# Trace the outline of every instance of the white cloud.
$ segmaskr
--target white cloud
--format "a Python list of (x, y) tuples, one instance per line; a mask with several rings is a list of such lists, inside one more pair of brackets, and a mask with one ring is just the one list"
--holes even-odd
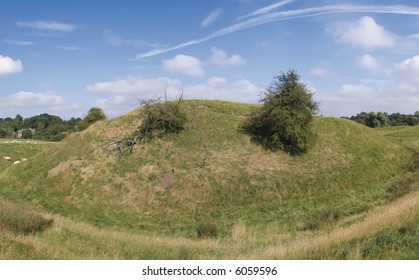
[(33, 42), (26, 41), (12, 40), (6, 39), (2, 41), (5, 43), (11, 45), (24, 46), (28, 46), (36, 44)]
[(407, 59), (395, 65), (393, 72), (396, 78), (404, 83), (410, 83), (419, 86), (419, 55), (415, 56)]
[(358, 47), (369, 49), (390, 47), (395, 44), (395, 35), (394, 35), (388, 31), (382, 26), (376, 23), (376, 21), (372, 17), (366, 16), (359, 19), (358, 21), (339, 25), (338, 25), (328, 30), (336, 37), (336, 41)]
[(357, 65), (362, 68), (370, 70), (375, 71), (381, 70), (381, 67), (377, 59), (373, 56), (368, 54), (365, 54), (360, 57), (357, 58)]
[(91, 51), (90, 49), (86, 49), (74, 46), (58, 46), (57, 48), (62, 50), (71, 51), (77, 51), (75, 52), (79, 51), (83, 52), (84, 51)]
[(163, 77), (152, 79), (144, 79), (142, 78), (129, 76), (127, 78), (114, 81), (102, 82), (86, 87), (86, 92), (106, 97), (99, 99), (96, 103), (97, 106), (103, 109), (108, 116), (118, 116), (139, 107), (139, 101), (142, 99), (157, 98), (155, 97), (164, 98), (164, 91), (167, 90), (167, 96), (169, 100), (176, 98), (182, 85), (180, 80)]
[(222, 13), (224, 11), (220, 8), (215, 10), (214, 11), (207, 15), (205, 19), (201, 22), (201, 24), (203, 27), (207, 27), (208, 26), (217, 20)]
[(205, 71), (203, 70), (201, 66), (201, 62), (195, 57), (194, 57), (181, 54), (172, 59), (166, 60), (162, 62), (164, 70), (171, 72), (184, 74), (192, 76), (200, 76), (204, 75)]
[(220, 77), (211, 77), (205, 84), (191, 85), (184, 87), (184, 97), (190, 99), (194, 98), (203, 99), (207, 99), (224, 100), (246, 102), (256, 102), (259, 98), (262, 89), (253, 84), (249, 81), (244, 79), (240, 79), (233, 82), (228, 82), (228, 80), (224, 78)]
[(123, 38), (120, 36), (111, 31), (106, 30), (103, 34), (105, 42), (110, 45), (115, 46), (127, 46), (148, 47), (159, 47), (159, 45), (158, 44), (154, 44), (140, 39), (129, 39)]
[(78, 28), (76, 26), (71, 24), (61, 23), (54, 21), (32, 21), (30, 22), (16, 22), (16, 25), (20, 27), (36, 29), (41, 30), (57, 31), (62, 32), (69, 32), (73, 31)]
[(140, 99), (145, 99), (159, 97), (163, 98), (165, 87), (167, 90), (167, 95), (169, 100), (175, 99), (182, 88), (185, 99), (212, 99), (251, 102), (256, 102), (262, 90), (248, 80), (240, 79), (230, 82), (225, 77), (213, 77), (207, 80), (207, 82), (202, 84), (183, 85), (180, 80), (163, 77), (152, 79), (146, 79), (135, 77), (127, 77), (127, 78), (114, 81), (97, 83), (93, 85), (86, 87), (86, 92), (102, 96), (102, 98), (97, 101), (96, 105), (103, 109), (108, 116), (117, 116), (125, 113), (138, 107)]
[(162, 77), (154, 79), (144, 79), (136, 77), (128, 76), (126, 79), (122, 79), (114, 81), (97, 83), (93, 85), (85, 87), (87, 92), (102, 95), (107, 95), (111, 94), (123, 96), (133, 96), (134, 99), (138, 99), (154, 97), (162, 94), (165, 86), (178, 89), (178, 88), (182, 87), (182, 83), (179, 80)]
[(53, 111), (72, 110), (80, 108), (80, 105), (76, 103), (70, 103), (66, 101), (62, 96), (56, 95), (53, 93), (36, 93), (24, 91), (21, 91), (13, 95), (0, 98), (0, 109), (10, 111), (18, 109), (19, 110), (32, 110), (37, 108), (39, 109)]
[(245, 64), (246, 62), (240, 55), (234, 54), (229, 57), (225, 51), (214, 47), (211, 50), (212, 54), (210, 58), (210, 61), (215, 64), (221, 66), (236, 66)]
[(372, 93), (373, 92), (373, 88), (368, 86), (355, 84), (343, 84), (338, 91), (338, 94), (343, 95), (351, 96), (355, 98), (356, 98), (360, 95), (367, 95)]
[(318, 68), (311, 69), (310, 72), (311, 75), (322, 78), (326, 77), (330, 74), (329, 70), (321, 67), (316, 67)]
[(23, 70), (23, 66), (20, 60), (13, 60), (12, 58), (5, 56), (0, 55), (0, 76), (16, 73), (20, 72)]

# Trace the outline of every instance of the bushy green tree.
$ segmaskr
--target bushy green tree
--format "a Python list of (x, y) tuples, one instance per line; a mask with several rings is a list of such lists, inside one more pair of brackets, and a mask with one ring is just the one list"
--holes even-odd
[(82, 130), (86, 129), (88, 127), (92, 124), (100, 120), (102, 120), (106, 119), (106, 115), (104, 114), (103, 110), (97, 107), (92, 107), (87, 114), (80, 123), (79, 125), (79, 129)]
[(300, 81), (300, 77), (295, 70), (290, 70), (286, 73), (282, 73), (274, 79), (270, 87), (267, 88), (262, 97), (263, 106), (252, 113), (239, 127), (240, 131), (251, 136), (252, 140), (261, 144), (266, 148), (273, 150), (282, 149), (293, 154), (297, 154), (306, 151), (314, 138), (312, 127), (313, 116), (318, 112), (318, 105), (313, 99), (313, 92), (307, 89), (306, 85)]
[(22, 132), (22, 138), (24, 139), (28, 139), (32, 138), (33, 135), (31, 130), (29, 129), (23, 129)]

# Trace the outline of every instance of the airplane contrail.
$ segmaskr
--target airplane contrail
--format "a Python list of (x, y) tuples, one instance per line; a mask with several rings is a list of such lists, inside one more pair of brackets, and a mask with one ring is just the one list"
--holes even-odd
[(419, 7), (414, 7), (402, 5), (383, 6), (371, 5), (331, 5), (325, 6), (308, 8), (284, 11), (267, 13), (229, 26), (216, 31), (203, 38), (191, 40), (180, 44), (165, 48), (157, 48), (141, 54), (137, 55), (135, 59), (142, 59), (152, 57), (189, 46), (199, 44), (215, 38), (223, 36), (242, 30), (268, 23), (277, 21), (311, 17), (327, 14), (346, 13), (382, 13), (391, 14), (414, 15), (419, 15)]
[(294, 2), (294, 0), (286, 0), (261, 8), (253, 12), (243, 16), (242, 16), (237, 19), (241, 19), (256, 16), (268, 13), (277, 8), (283, 6), (292, 2)]

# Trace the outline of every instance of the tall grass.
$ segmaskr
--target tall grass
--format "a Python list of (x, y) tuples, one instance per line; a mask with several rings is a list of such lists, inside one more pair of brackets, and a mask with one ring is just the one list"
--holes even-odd
[(36, 213), (30, 209), (21, 205), (17, 205), (9, 203), (4, 201), (0, 201), (0, 229), (11, 232), (17, 234), (22, 234), (26, 235), (42, 231), (52, 226), (53, 222), (53, 219), (47, 218), (41, 215)]

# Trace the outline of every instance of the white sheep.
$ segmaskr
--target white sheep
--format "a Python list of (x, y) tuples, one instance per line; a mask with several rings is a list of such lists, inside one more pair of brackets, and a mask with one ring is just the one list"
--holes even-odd
[(20, 160), (18, 160), (13, 163), (15, 165), (16, 165), (20, 163)]
[(21, 161), (27, 161), (27, 158), (21, 158)]
[(9, 156), (4, 156), (4, 159), (7, 161), (11, 161), (11, 157)]

